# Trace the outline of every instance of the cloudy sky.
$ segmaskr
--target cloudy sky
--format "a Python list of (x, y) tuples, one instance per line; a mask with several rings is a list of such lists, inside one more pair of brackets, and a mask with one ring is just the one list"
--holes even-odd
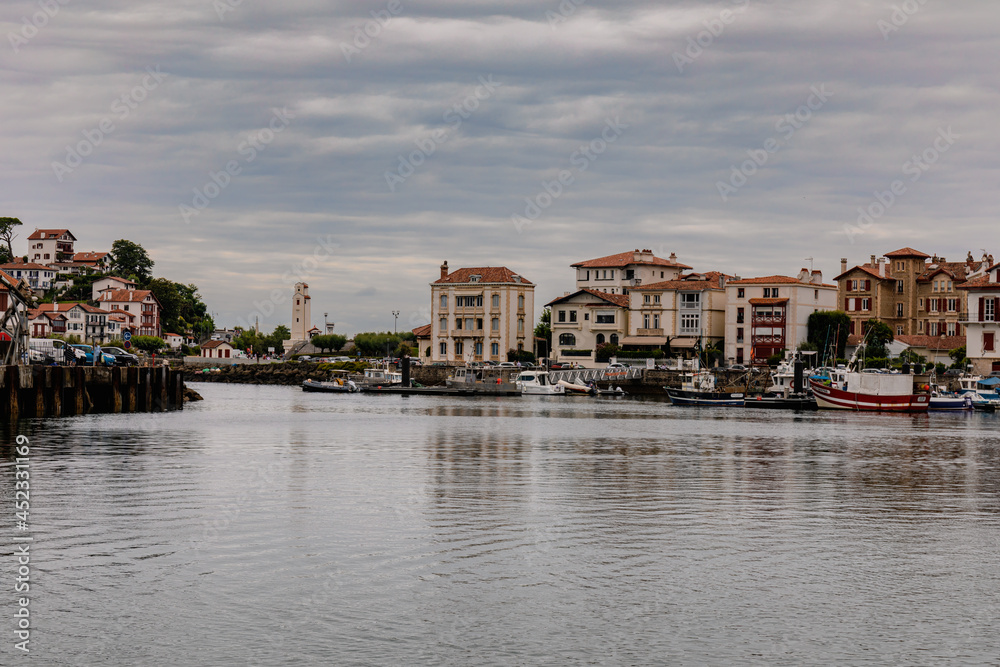
[(0, 212), (25, 222), (19, 245), (34, 227), (69, 227), (79, 239), (78, 250), (107, 249), (116, 238), (129, 238), (150, 250), (158, 275), (196, 284), (222, 325), (259, 318), (267, 330), (291, 317), (286, 295), (300, 276), (309, 281), (315, 324), (328, 312), (341, 333), (392, 328), (396, 309), (401, 330), (429, 322), (429, 287), (443, 259), (453, 266), (506, 265), (538, 284), (538, 307), (573, 286), (572, 262), (639, 247), (677, 257), (695, 268), (748, 276), (796, 272), (809, 256), (828, 279), (837, 273), (842, 255), (854, 262), (907, 245), (956, 260), (984, 248), (1000, 255), (996, 231), (1000, 33), (995, 30), (996, 0), (876, 2), (831, 0), (685, 2), (626, 0), (379, 0), (373, 1), (261, 0), (40, 0), (3, 2)]

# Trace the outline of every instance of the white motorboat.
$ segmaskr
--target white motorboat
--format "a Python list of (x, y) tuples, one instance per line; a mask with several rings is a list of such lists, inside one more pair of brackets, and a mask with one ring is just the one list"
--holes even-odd
[(387, 367), (372, 367), (364, 370), (364, 381), (366, 385), (389, 386), (398, 385), (402, 384), (402, 373), (398, 371), (392, 370)]
[(557, 383), (553, 383), (547, 371), (523, 371), (513, 380), (523, 395), (561, 395), (565, 394), (565, 387)]

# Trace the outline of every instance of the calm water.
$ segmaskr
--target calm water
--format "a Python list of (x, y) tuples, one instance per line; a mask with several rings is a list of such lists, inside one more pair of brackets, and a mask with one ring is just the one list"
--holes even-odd
[[(207, 400), (176, 414), (90, 417), (24, 422), (19, 431), (31, 436), (32, 630), (30, 662), (42, 665), (299, 665), (996, 664), (1000, 655), (1000, 451), (996, 415), (890, 416), (675, 408), (661, 402), (572, 398), (473, 399), (305, 394), (294, 388), (197, 384)], [(27, 664), (14, 648), (13, 468), (0, 466), (1, 541), (0, 664)]]

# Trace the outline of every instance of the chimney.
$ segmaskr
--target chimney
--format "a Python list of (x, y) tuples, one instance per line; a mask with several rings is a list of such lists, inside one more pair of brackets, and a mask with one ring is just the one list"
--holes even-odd
[(878, 264), (878, 268), (879, 276), (882, 278), (886, 277), (886, 267), (888, 260), (884, 258), (879, 260)]
[(639, 249), (635, 249), (633, 253), (633, 261), (638, 263), (641, 259), (641, 254)]
[(447, 278), (449, 272), (448, 269), (448, 263), (446, 259), (440, 267), (440, 278), (443, 279)]
[(814, 270), (812, 273), (812, 277), (811, 282), (817, 285), (822, 285), (822, 272), (819, 270)]
[(870, 254), (870, 264), (874, 267), (876, 263), (876, 257), (873, 253), (871, 256)]
[(798, 274), (797, 278), (800, 282), (804, 282), (809, 283), (809, 271), (803, 267)]
[(669, 257), (669, 261), (672, 263), (677, 263), (677, 257), (675, 252), (671, 252), (670, 256)]
[(847, 258), (841, 258), (841, 273), (845, 273), (847, 270)]

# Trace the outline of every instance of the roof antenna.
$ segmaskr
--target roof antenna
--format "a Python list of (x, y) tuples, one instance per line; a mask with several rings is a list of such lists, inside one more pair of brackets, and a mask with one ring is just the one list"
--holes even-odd
[(809, 261), (810, 263), (810, 273), (812, 273), (814, 268), (813, 265), (814, 258), (812, 257), (807, 257), (809, 258), (804, 258), (805, 261)]

